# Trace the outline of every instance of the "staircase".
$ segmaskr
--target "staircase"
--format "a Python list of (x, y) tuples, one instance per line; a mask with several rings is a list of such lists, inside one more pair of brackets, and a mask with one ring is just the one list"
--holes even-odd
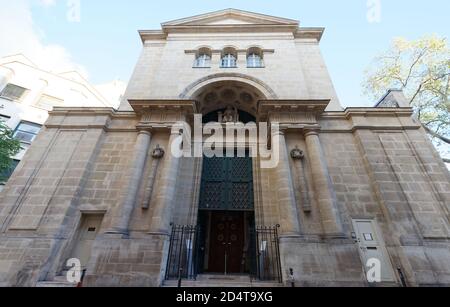
[[(282, 287), (285, 285), (275, 282), (264, 282), (250, 279), (250, 276), (240, 275), (207, 275), (203, 274), (197, 276), (197, 280), (182, 280), (182, 287), (191, 288), (241, 288), (269, 288)], [(163, 287), (178, 287), (178, 280), (169, 280), (163, 282)]]

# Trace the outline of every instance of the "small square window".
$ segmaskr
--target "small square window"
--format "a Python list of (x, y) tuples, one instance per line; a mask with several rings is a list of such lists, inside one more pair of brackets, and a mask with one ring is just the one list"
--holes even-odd
[(55, 107), (63, 106), (64, 102), (64, 100), (54, 97), (46, 95), (42, 95), (38, 102), (37, 102), (36, 106), (45, 110), (50, 111)]
[(15, 101), (22, 101), (25, 95), (28, 90), (25, 88), (12, 84), (8, 84), (3, 90), (0, 94), (0, 97), (10, 100)]
[(370, 233), (367, 233), (363, 234), (365, 241), (374, 241), (373, 235)]

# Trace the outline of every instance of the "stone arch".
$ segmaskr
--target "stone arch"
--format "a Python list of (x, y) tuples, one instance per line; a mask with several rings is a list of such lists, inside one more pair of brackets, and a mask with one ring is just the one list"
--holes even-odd
[(180, 99), (192, 99), (195, 95), (200, 89), (213, 83), (224, 81), (233, 81), (245, 83), (256, 88), (264, 95), (266, 99), (278, 99), (276, 94), (267, 84), (262, 81), (258, 79), (244, 74), (236, 73), (219, 73), (217, 74), (209, 75), (194, 82), (187, 87), (179, 96)]

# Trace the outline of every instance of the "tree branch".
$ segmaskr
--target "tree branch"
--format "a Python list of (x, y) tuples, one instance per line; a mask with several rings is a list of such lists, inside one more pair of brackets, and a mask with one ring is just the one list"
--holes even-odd
[(429, 48), (424, 48), (420, 53), (417, 58), (412, 64), (410, 67), (409, 72), (406, 78), (404, 84), (404, 86), (405, 88), (408, 84), (412, 75), (414, 67), (415, 67), (426, 53), (428, 49)]
[(450, 144), (450, 139), (435, 132), (425, 125), (422, 125), (428, 134), (429, 134), (434, 137), (439, 139), (444, 142), (448, 144)]

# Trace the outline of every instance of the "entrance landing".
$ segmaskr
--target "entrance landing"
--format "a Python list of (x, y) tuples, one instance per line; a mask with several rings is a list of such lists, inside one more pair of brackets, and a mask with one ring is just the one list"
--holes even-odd
[[(274, 282), (264, 282), (253, 280), (250, 276), (246, 275), (229, 275), (207, 274), (198, 275), (197, 280), (182, 280), (182, 288), (269, 288), (282, 287), (285, 285)], [(178, 287), (178, 281), (174, 280), (170, 280), (168, 281), (164, 281), (163, 287)]]

